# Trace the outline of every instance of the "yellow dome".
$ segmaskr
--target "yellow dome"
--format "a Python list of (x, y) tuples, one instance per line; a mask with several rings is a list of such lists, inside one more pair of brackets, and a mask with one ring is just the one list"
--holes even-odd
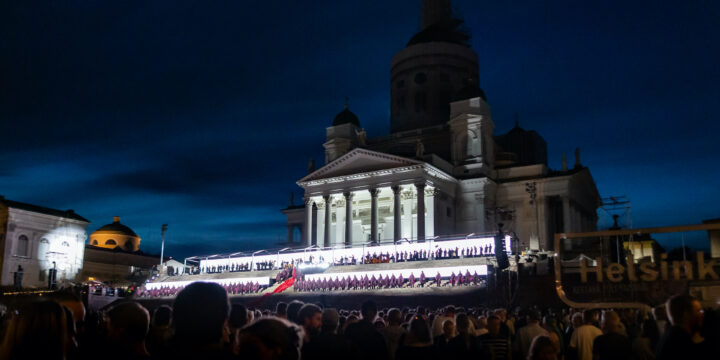
[(120, 218), (116, 216), (113, 219), (113, 223), (108, 224), (101, 227), (89, 235), (89, 245), (110, 249), (114, 249), (118, 248), (124, 251), (134, 252), (139, 250), (140, 238), (132, 229), (120, 223)]

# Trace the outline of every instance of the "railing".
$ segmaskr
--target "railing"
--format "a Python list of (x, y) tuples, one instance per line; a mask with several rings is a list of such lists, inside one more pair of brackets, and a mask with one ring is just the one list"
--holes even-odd
[[(370, 243), (347, 246), (348, 245), (337, 245), (332, 247), (322, 248), (316, 245), (304, 248), (272, 250), (262, 250), (249, 254), (244, 253), (220, 254), (201, 257), (192, 257), (185, 260), (196, 261), (201, 272), (223, 272), (235, 268), (239, 265), (250, 264), (250, 271), (278, 269), (282, 268), (284, 264), (330, 264), (343, 262), (347, 259), (355, 259), (357, 263), (363, 263), (363, 259), (369, 257), (373, 258), (383, 254), (413, 254), (417, 252), (426, 254), (425, 260), (438, 258), (435, 255), (439, 249), (442, 253), (455, 252), (456, 257), (460, 257), (461, 250), (482, 249), (479, 253), (485, 255), (495, 254), (495, 247), (494, 234), (470, 234), (462, 237), (442, 238), (435, 238), (422, 241), (412, 241), (404, 239), (398, 242)], [(505, 251), (511, 254), (512, 244), (512, 237), (506, 234), (505, 241)], [(257, 268), (258, 264), (264, 265), (262, 269)]]

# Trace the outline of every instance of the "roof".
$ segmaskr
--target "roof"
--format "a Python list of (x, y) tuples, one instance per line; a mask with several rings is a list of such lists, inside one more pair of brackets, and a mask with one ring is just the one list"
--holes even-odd
[(346, 105), (344, 110), (337, 114), (334, 119), (333, 126), (336, 126), (348, 123), (352, 124), (356, 126), (360, 127), (360, 123), (358, 117), (353, 113), (349, 109), (347, 105)]
[(459, 19), (450, 19), (438, 22), (425, 28), (413, 36), (407, 44), (407, 46), (411, 46), (417, 44), (433, 42), (443, 42), (461, 45), (469, 47), (469, 42), (470, 36), (469, 32), (462, 27), (463, 21)]
[(83, 222), (90, 223), (90, 221), (79, 215), (75, 213), (72, 209), (66, 210), (62, 210), (45, 207), (6, 199), (0, 195), (0, 203), (2, 203), (9, 208), (19, 209), (22, 210), (49, 215), (59, 217), (75, 220)]
[(109, 233), (118, 234), (135, 237), (139, 237), (132, 229), (125, 225), (121, 224), (118, 217), (116, 217), (113, 223), (108, 224), (101, 227), (97, 230), (91, 234), (100, 233)]

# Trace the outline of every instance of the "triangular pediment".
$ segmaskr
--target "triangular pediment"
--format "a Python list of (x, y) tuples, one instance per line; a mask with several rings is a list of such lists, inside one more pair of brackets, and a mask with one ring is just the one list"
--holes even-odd
[(362, 173), (423, 164), (423, 162), (398, 156), (382, 153), (360, 148), (355, 148), (348, 153), (318, 169), (300, 180), (299, 183), (309, 181), (332, 178)]

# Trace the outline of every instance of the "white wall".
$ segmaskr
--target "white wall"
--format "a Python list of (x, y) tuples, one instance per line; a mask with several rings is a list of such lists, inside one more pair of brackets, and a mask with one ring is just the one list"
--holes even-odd
[[(73, 280), (82, 268), (84, 253), (84, 245), (87, 238), (86, 227), (88, 223), (70, 219), (11, 208), (9, 208), (8, 225), (5, 246), (5, 254), (0, 282), (3, 285), (12, 285), (18, 265), (22, 266), (24, 271), (23, 282), (23, 287), (46, 287), (48, 270), (56, 263), (58, 284), (66, 279)], [(27, 254), (18, 254), (18, 239), (23, 235), (28, 237), (29, 243)]]

